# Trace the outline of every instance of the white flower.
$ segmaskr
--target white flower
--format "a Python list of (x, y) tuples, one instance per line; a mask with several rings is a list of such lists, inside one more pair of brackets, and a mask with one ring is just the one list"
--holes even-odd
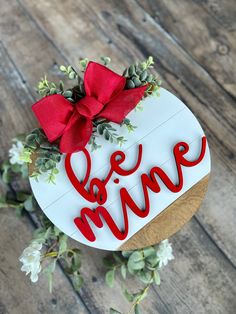
[(18, 140), (16, 140), (14, 144), (13, 142), (11, 149), (9, 151), (9, 155), (10, 159), (9, 160), (11, 164), (17, 164), (21, 165), (24, 164), (24, 161), (20, 159), (21, 154), (23, 153), (24, 147), (22, 142)]
[(166, 266), (168, 262), (169, 261), (174, 259), (174, 257), (172, 253), (172, 247), (167, 238), (166, 240), (162, 241), (158, 246), (157, 252), (157, 256), (159, 260), (159, 267)]
[(22, 264), (21, 271), (25, 271), (27, 276), (30, 272), (31, 273), (30, 278), (32, 282), (37, 282), (38, 280), (38, 275), (41, 271), (41, 267), (40, 263), (41, 255), (40, 251), (42, 248), (42, 244), (40, 244), (36, 242), (32, 242), (27, 248), (25, 248), (22, 254), (19, 259)]

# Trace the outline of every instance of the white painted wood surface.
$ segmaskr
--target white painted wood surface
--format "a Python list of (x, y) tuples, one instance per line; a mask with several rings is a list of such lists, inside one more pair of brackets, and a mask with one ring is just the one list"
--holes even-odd
[[(138, 170), (132, 175), (125, 177), (113, 174), (107, 186), (108, 197), (105, 206), (121, 230), (123, 226), (123, 217), (119, 195), (120, 188), (125, 187), (141, 208), (144, 203), (140, 177), (142, 173), (148, 173), (153, 166), (160, 166), (174, 182), (178, 183), (178, 179), (175, 162), (173, 155), (173, 147), (179, 142), (184, 141), (190, 145), (190, 151), (184, 156), (190, 160), (195, 160), (199, 156), (201, 148), (201, 139), (204, 133), (196, 118), (188, 108), (175, 96), (166, 90), (161, 88), (160, 97), (148, 97), (143, 102), (144, 111), (140, 112), (133, 111), (128, 116), (134, 125), (139, 127), (132, 133), (128, 133), (125, 128), (120, 128), (119, 132), (125, 136), (128, 140), (122, 148), (126, 155), (126, 159), (121, 167), (128, 168), (134, 166), (137, 158), (138, 144), (143, 144), (143, 154), (141, 164)], [(59, 166), (60, 172), (56, 180), (56, 185), (48, 185), (43, 177), (37, 182), (30, 177), (31, 187), (38, 202), (44, 212), (53, 223), (65, 233), (74, 239), (87, 245), (106, 250), (115, 250), (178, 198), (210, 172), (210, 155), (208, 145), (206, 153), (201, 163), (194, 167), (183, 167), (184, 187), (179, 193), (172, 193), (165, 186), (162, 181), (158, 179), (161, 189), (160, 193), (149, 192), (151, 208), (149, 215), (145, 218), (138, 217), (128, 209), (129, 231), (127, 238), (122, 241), (116, 239), (106, 224), (99, 230), (91, 221), (91, 225), (97, 240), (91, 243), (83, 236), (74, 223), (74, 218), (80, 216), (80, 210), (84, 207), (94, 208), (94, 205), (84, 199), (75, 189), (67, 177), (64, 166), (64, 157)], [(90, 179), (96, 176), (100, 179), (104, 179), (109, 171), (110, 167), (109, 162), (110, 157), (113, 152), (120, 149), (116, 144), (110, 144), (101, 138), (102, 149), (90, 153), (92, 161), (92, 169)], [(72, 155), (72, 166), (78, 178), (82, 180), (86, 170), (86, 163), (83, 153), (77, 153)], [(116, 177), (121, 181), (118, 185), (113, 182)]]

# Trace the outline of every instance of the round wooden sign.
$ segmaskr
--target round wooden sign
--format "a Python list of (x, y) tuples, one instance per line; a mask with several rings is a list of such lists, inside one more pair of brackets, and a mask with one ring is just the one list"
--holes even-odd
[(210, 170), (210, 156), (208, 144), (202, 128), (193, 114), (178, 98), (166, 90), (161, 88), (160, 97), (149, 96), (142, 102), (143, 112), (133, 111), (127, 116), (137, 128), (134, 132), (130, 133), (122, 127), (120, 132), (128, 141), (121, 147), (99, 138), (102, 148), (91, 153), (89, 146), (77, 153), (64, 155), (59, 165), (59, 172), (55, 185), (50, 185), (45, 182), (45, 178), (41, 176), (38, 183), (30, 177), (31, 187), (40, 206), (49, 219), (60, 229), (70, 237), (84, 244), (105, 250), (131, 250), (155, 244), (168, 237), (180, 229), (193, 215), (200, 205), (206, 191)]

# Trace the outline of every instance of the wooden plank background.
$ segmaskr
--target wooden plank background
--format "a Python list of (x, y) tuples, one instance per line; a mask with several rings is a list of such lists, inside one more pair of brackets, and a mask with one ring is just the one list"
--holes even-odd
[[(162, 283), (160, 287), (153, 287), (148, 298), (144, 300), (142, 306), (144, 313), (236, 313), (236, 217), (235, 213), (236, 201), (236, 66), (236, 11), (235, 0), (181, 0), (177, 2), (173, 0), (129, 0), (125, 1), (63, 0), (0, 0), (0, 157), (2, 161), (6, 157), (12, 137), (18, 133), (28, 131), (37, 124), (29, 109), (36, 96), (34, 89), (40, 77), (47, 73), (50, 79), (58, 79), (58, 64), (77, 64), (79, 59), (85, 57), (96, 60), (101, 56), (107, 55), (112, 58), (114, 70), (118, 70), (138, 59), (153, 55), (157, 61), (156, 67), (164, 82), (163, 86), (171, 91), (185, 102), (199, 119), (209, 139), (212, 156), (212, 175), (207, 196), (201, 208), (191, 221), (183, 229), (170, 239), (173, 244), (175, 259), (162, 273)], [(86, 282), (80, 293), (75, 293), (63, 271), (58, 266), (53, 294), (49, 296), (46, 281), (42, 277), (37, 285), (31, 284), (21, 271), (17, 258), (30, 239), (33, 226), (30, 218), (17, 219), (9, 209), (1, 210), (0, 247), (1, 251), (0, 264), (0, 313), (107, 313), (110, 305), (126, 313), (129, 307), (122, 295), (122, 287), (119, 281), (112, 291), (104, 285), (104, 269), (100, 259), (105, 253), (82, 246), (84, 259), (82, 272)], [(130, 289), (137, 290), (137, 283), (130, 279), (129, 284)]]

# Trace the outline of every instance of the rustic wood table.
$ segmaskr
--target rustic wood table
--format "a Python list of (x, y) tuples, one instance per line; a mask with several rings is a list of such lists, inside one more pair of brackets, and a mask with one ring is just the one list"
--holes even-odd
[[(49, 78), (59, 78), (58, 64), (78, 64), (78, 59), (84, 57), (92, 59), (102, 56), (111, 56), (115, 70), (121, 71), (121, 65), (126, 66), (135, 60), (145, 58), (149, 55), (153, 55), (157, 61), (157, 69), (163, 80), (164, 86), (184, 101), (199, 119), (208, 137), (212, 155), (212, 174), (207, 196), (199, 211), (185, 227), (170, 239), (173, 244), (175, 258), (162, 273), (162, 283), (160, 287), (152, 287), (149, 297), (143, 301), (142, 309), (144, 313), (236, 313), (236, 175), (236, 11), (235, 0), (212, 0), (192, 1), (156, 0), (98, 1), (92, 0), (62, 1), (0, 0), (0, 154), (1, 162), (6, 156), (12, 139), (16, 134), (30, 130), (37, 124), (29, 108), (37, 96), (34, 90), (38, 80), (47, 72)], [(84, 258), (83, 273), (85, 283), (79, 294), (75, 292), (61, 268), (57, 268), (53, 294), (48, 293), (47, 280), (42, 276), (37, 285), (31, 284), (28, 278), (21, 272), (18, 257), (30, 240), (34, 225), (28, 216), (18, 220), (10, 209), (2, 209), (0, 217), (1, 228), (0, 233), (0, 313), (20, 314), (49, 313), (107, 313), (110, 306), (117, 308), (126, 314), (129, 307), (122, 295), (122, 286), (118, 282), (113, 290), (106, 287), (104, 280), (104, 270), (100, 258), (105, 252), (82, 247)], [(137, 287), (137, 283), (130, 279), (129, 288)]]

